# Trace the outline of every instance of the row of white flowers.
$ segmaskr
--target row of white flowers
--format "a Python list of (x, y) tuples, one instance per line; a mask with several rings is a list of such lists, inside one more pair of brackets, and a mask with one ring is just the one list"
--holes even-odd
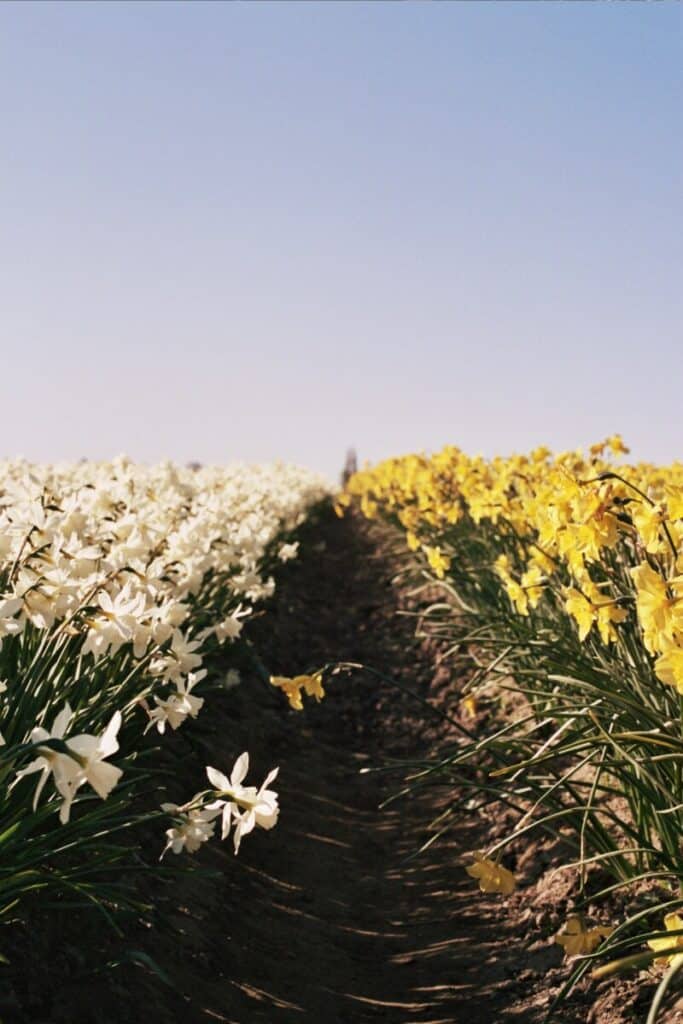
[[(107, 463), (36, 465), (21, 460), (0, 462), (0, 692), (1, 772), (6, 784), (4, 813), (0, 809), (0, 835), (6, 823), (58, 808), (63, 826), (71, 820), (72, 805), (90, 792), (104, 799), (118, 786), (138, 752), (144, 731), (174, 729), (198, 715), (206, 699), (194, 691), (206, 677), (206, 655), (238, 638), (254, 604), (273, 593), (272, 565), (297, 556), (298, 546), (291, 535), (329, 490), (322, 478), (288, 465), (185, 468), (169, 463), (146, 467), (121, 457)], [(249, 758), (242, 754), (229, 778), (216, 768), (207, 769), (216, 788), (182, 806), (163, 805), (175, 822), (167, 833), (167, 850), (193, 849), (213, 832), (212, 818), (222, 816), (224, 837), (234, 821), (234, 844), (257, 824), (271, 828), (277, 818), (277, 797), (267, 788), (272, 772), (260, 790), (242, 785)], [(227, 674), (228, 687), (238, 680), (234, 669)], [(0, 841), (0, 859), (12, 853)], [(23, 780), (38, 775), (36, 789)]]

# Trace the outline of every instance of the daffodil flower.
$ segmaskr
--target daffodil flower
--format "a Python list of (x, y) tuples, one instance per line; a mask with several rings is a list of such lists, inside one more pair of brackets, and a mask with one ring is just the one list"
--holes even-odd
[(214, 819), (220, 814), (220, 809), (198, 808), (186, 810), (173, 804), (165, 803), (161, 809), (179, 818), (179, 824), (166, 831), (167, 843), (159, 859), (161, 860), (169, 848), (175, 855), (185, 850), (190, 853), (196, 852), (202, 844), (210, 839), (213, 835), (215, 828)]
[(113, 765), (106, 763), (105, 759), (115, 753), (119, 748), (117, 737), (122, 721), (121, 711), (116, 711), (101, 736), (81, 734), (67, 740), (68, 749), (74, 752), (77, 760), (69, 759), (75, 767), (68, 771), (62, 779), (55, 778), (56, 786), (64, 798), (60, 811), (60, 822), (65, 823), (69, 820), (71, 804), (78, 789), (85, 783), (89, 783), (101, 799), (106, 799), (123, 774), (121, 769)]
[(655, 662), (655, 672), (658, 678), (664, 682), (675, 687), (683, 696), (683, 647), (679, 642), (666, 641), (662, 642), (662, 652)]
[[(16, 780), (36, 772), (41, 772), (35, 792), (32, 807), (36, 810), (41, 793), (51, 773), (55, 776), (55, 784), (60, 792), (65, 788), (67, 776), (73, 772), (77, 766), (69, 756), (51, 749), (38, 747), (39, 756), (32, 761), (24, 768), (17, 772)], [(35, 727), (30, 733), (30, 742), (37, 745), (47, 740), (63, 738), (73, 716), (73, 713), (68, 702), (55, 718), (50, 732), (41, 727)]]
[(9, 635), (16, 635), (22, 631), (22, 622), (14, 617), (17, 612), (21, 610), (23, 603), (22, 597), (5, 597), (0, 598), (0, 644), (3, 637)]
[(322, 671), (313, 674), (296, 676), (291, 678), (282, 676), (270, 676), (270, 684), (283, 690), (289, 701), (290, 706), (296, 710), (303, 710), (302, 690), (309, 696), (315, 697), (318, 702), (326, 695), (322, 683)]
[[(55, 787), (63, 799), (59, 814), (60, 822), (64, 825), (69, 819), (72, 802), (78, 789), (87, 781), (102, 799), (106, 799), (122, 775), (122, 770), (105, 762), (106, 758), (118, 750), (117, 734), (121, 724), (121, 714), (117, 710), (101, 736), (82, 734), (66, 739), (65, 743), (70, 753), (61, 753), (46, 747), (38, 747), (39, 756), (25, 768), (17, 772), (17, 779), (37, 771), (42, 772), (34, 795), (33, 808), (35, 812), (40, 795), (49, 776), (53, 774)], [(33, 729), (29, 737), (35, 745), (51, 739), (63, 739), (73, 716), (70, 706), (67, 702), (55, 719), (51, 733), (39, 726)]]
[(516, 880), (512, 872), (481, 854), (474, 853), (475, 863), (466, 867), (467, 874), (479, 880), (480, 891), (487, 893), (499, 892), (505, 895), (511, 894), (516, 886)]
[(570, 915), (567, 920), (562, 931), (555, 936), (556, 943), (562, 946), (567, 956), (585, 955), (591, 953), (607, 937), (612, 933), (613, 929), (609, 927), (599, 926), (590, 929), (586, 929), (580, 916), (576, 915)]
[[(648, 944), (654, 951), (668, 954), (657, 958), (656, 962), (660, 964), (669, 962), (672, 966), (680, 962), (683, 958), (683, 934), (668, 938), (664, 937), (648, 940)], [(667, 931), (683, 930), (683, 915), (675, 911), (664, 916), (664, 924)]]
[(299, 541), (291, 543), (285, 543), (280, 546), (278, 553), (278, 559), (283, 562), (286, 562), (297, 557), (299, 546)]
[(206, 805), (206, 809), (222, 815), (221, 839), (225, 839), (230, 832), (232, 820), (235, 824), (233, 835), (234, 851), (238, 852), (242, 836), (246, 835), (257, 826), (268, 830), (274, 827), (277, 822), (279, 811), (277, 793), (267, 788), (278, 774), (279, 768), (273, 769), (267, 776), (260, 788), (242, 786), (249, 767), (249, 756), (246, 752), (238, 757), (229, 778), (214, 768), (206, 767), (207, 776), (215, 790), (218, 799)]
[(158, 731), (163, 736), (167, 722), (175, 732), (188, 717), (196, 718), (204, 703), (204, 699), (191, 694), (192, 689), (206, 674), (206, 669), (196, 673), (190, 673), (186, 680), (179, 680), (176, 684), (176, 692), (166, 699), (155, 696), (156, 708), (149, 712), (149, 721), (146, 727), (145, 732), (155, 724)]
[(250, 614), (250, 608), (243, 608), (241, 602), (236, 609), (228, 616), (214, 627), (214, 632), (220, 644), (224, 643), (226, 639), (232, 641), (239, 638), (244, 624), (241, 620)]
[(442, 580), (450, 567), (451, 561), (449, 557), (443, 553), (439, 546), (431, 546), (425, 545), (423, 549), (430, 567), (434, 572), (438, 579)]

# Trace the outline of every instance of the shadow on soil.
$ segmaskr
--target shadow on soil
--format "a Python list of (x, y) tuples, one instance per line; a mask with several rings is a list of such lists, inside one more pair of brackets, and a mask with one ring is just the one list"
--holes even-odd
[[(163, 891), (164, 927), (138, 930), (130, 942), (153, 957), (177, 987), (169, 990), (144, 970), (124, 965), (105, 980), (58, 978), (31, 1015), (13, 1019), (58, 1024), (116, 1024), (120, 1021), (221, 1022), (228, 1024), (349, 1024), (380, 1020), (400, 1024), (540, 1022), (548, 1000), (544, 974), (559, 962), (559, 949), (545, 940), (534, 958), (520, 957), (521, 939), (508, 920), (504, 902), (480, 895), (460, 865), (462, 854), (482, 844), (481, 825), (467, 820), (417, 858), (412, 856), (430, 835), (429, 824), (447, 804), (450, 792), (442, 787), (423, 790), (419, 801), (403, 799), (381, 810), (380, 805), (402, 785), (400, 772), (361, 774), (360, 769), (394, 758), (424, 757), (429, 745), (450, 739), (440, 719), (391, 687), (359, 674), (331, 679), (326, 700), (299, 713), (289, 710), (282, 695), (248, 675), (237, 690), (216, 699), (191, 728), (182, 768), (199, 788), (204, 764), (228, 771), (242, 749), (251, 752), (250, 778), (257, 782), (278, 763), (281, 818), (275, 831), (247, 836), (236, 858), (229, 842), (208, 844), (199, 858), (212, 877), (185, 877)], [(250, 625), (250, 635), (272, 673), (297, 674), (336, 659), (370, 664), (426, 695), (458, 686), (438, 664), (434, 647), (416, 639), (408, 589), (395, 584), (394, 536), (388, 529), (325, 512), (302, 539), (302, 558), (284, 568), (272, 605)], [(587, 1021), (587, 1008), (579, 1002), (562, 1020)]]

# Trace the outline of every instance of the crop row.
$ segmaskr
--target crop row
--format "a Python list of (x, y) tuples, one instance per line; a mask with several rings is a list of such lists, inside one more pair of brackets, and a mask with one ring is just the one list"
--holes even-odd
[(248, 753), (225, 747), (230, 763), (207, 767), (207, 788), (181, 804), (148, 805), (149, 793), (159, 791), (159, 752), (169, 734), (200, 714), (214, 692), (234, 687), (240, 678), (225, 648), (235, 644), (255, 604), (273, 593), (276, 565), (297, 556), (296, 529), (327, 492), (325, 483), (310, 473), (285, 465), (187, 469), (169, 463), (147, 468), (120, 457), (110, 463), (44, 466), (18, 461), (0, 463), (0, 778), (0, 914), (20, 913), (27, 897), (126, 907), (128, 869), (140, 860), (129, 837), (132, 826), (159, 820), (159, 854), (193, 852), (219, 828), (223, 839), (231, 832), (236, 853), (243, 836), (256, 827), (272, 828), (279, 814), (272, 770), (261, 786), (247, 785)]
[[(554, 837), (572, 852), (560, 869), (574, 873), (575, 882), (566, 922), (556, 939), (576, 961), (564, 994), (591, 968), (604, 975), (624, 966), (669, 962), (658, 999), (683, 961), (683, 854), (681, 846), (683, 819), (683, 465), (620, 464), (627, 450), (617, 435), (589, 449), (553, 454), (546, 448), (508, 458), (471, 457), (453, 446), (434, 454), (391, 459), (355, 474), (338, 500), (339, 513), (354, 502), (367, 518), (383, 517), (400, 529), (424, 576), (445, 595), (426, 610), (426, 626), (457, 654), (466, 652), (472, 669), (462, 694), (461, 740), (455, 749), (416, 766), (411, 792), (417, 796), (420, 785), (447, 780), (453, 782), (453, 802), (441, 825), (449, 828), (460, 814), (502, 808), (509, 828), (489, 849), (473, 851), (466, 868), (484, 890), (510, 894), (517, 884), (514, 869), (517, 856), (534, 834)], [(616, 905), (626, 908), (617, 920), (608, 917)]]

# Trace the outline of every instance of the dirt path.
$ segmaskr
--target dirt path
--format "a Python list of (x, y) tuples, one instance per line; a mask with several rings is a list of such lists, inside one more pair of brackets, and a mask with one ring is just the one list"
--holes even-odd
[[(460, 872), (453, 868), (452, 851), (441, 847), (439, 857), (401, 864), (423, 841), (437, 805), (401, 803), (380, 812), (379, 805), (388, 794), (386, 776), (359, 774), (362, 767), (382, 761), (394, 744), (405, 752), (407, 730), (420, 727), (413, 710), (395, 690), (380, 691), (366, 676), (335, 679), (325, 702), (300, 714), (281, 711), (281, 702), (263, 717), (244, 711), (244, 744), (264, 769), (280, 761), (281, 820), (276, 832), (256, 836), (244, 845), (237, 861), (224, 849), (224, 869), (235, 881), (223, 892), (219, 914), (225, 922), (227, 955), (220, 974), (202, 991), (202, 1010), (212, 1019), (241, 1023), (310, 1020), (339, 1022), (384, 1020), (426, 1022), (471, 1020), (463, 995), (477, 986), (477, 965), (464, 924), (472, 910), (471, 886), (452, 886)], [(272, 669), (289, 674), (334, 659), (367, 661), (410, 677), (431, 675), (434, 667), (412, 638), (412, 623), (398, 620), (386, 562), (371, 536), (347, 521), (327, 520), (311, 552), (287, 572), (274, 607), (256, 630), (259, 649), (267, 651)], [(396, 705), (387, 720), (386, 705)]]
[[(279, 694), (257, 692), (266, 709), (254, 715), (254, 690), (245, 686), (239, 697), (243, 717), (225, 728), (229, 759), (243, 747), (250, 749), (257, 774), (280, 762), (281, 819), (276, 832), (248, 837), (237, 860), (226, 846), (211, 855), (224, 872), (222, 885), (195, 914), (197, 953), (176, 977), (189, 996), (193, 1019), (241, 1023), (305, 1021), (341, 1023), (385, 1020), (397, 1024), (452, 1024), (534, 1019), (545, 999), (534, 987), (546, 968), (560, 959), (558, 947), (542, 950), (535, 969), (514, 953), (514, 937), (501, 902), (481, 896), (458, 862), (462, 854), (482, 841), (476, 823), (463, 822), (454, 838), (439, 841), (426, 855), (408, 861), (430, 834), (429, 827), (449, 793), (435, 787), (428, 799), (402, 800), (381, 811), (380, 804), (399, 787), (401, 776), (359, 772), (392, 756), (424, 755), (428, 744), (445, 731), (439, 719), (397, 691), (360, 675), (332, 682), (327, 700), (300, 713), (283, 711)], [(252, 632), (273, 671), (292, 674), (333, 659), (370, 663), (427, 694), (438, 678), (433, 651), (414, 639), (414, 620), (398, 613), (405, 609), (404, 594), (390, 580), (396, 565), (387, 551), (387, 531), (329, 517), (317, 528), (313, 546), (284, 576), (274, 606)], [(208, 914), (215, 945), (207, 958), (204, 933)], [(204, 738), (215, 756), (215, 727)]]
[[(228, 771), (241, 750), (250, 750), (254, 782), (279, 763), (280, 820), (275, 830), (248, 835), (237, 858), (230, 844), (208, 843), (199, 860), (213, 875), (183, 877), (162, 891), (164, 926), (127, 936), (126, 943), (152, 955), (176, 986), (166, 989), (145, 972), (125, 966), (95, 982), (69, 970), (47, 967), (48, 992), (29, 1017), (0, 1017), (46, 1024), (120, 1024), (139, 1021), (244, 1024), (358, 1024), (380, 1020), (393, 1024), (540, 1023), (550, 990), (565, 976), (552, 935), (558, 924), (556, 910), (541, 890), (512, 911), (497, 897), (483, 897), (462, 869), (461, 855), (487, 842), (481, 824), (466, 818), (421, 856), (410, 859), (430, 835), (429, 826), (450, 796), (445, 787), (423, 791), (418, 801), (402, 800), (382, 810), (379, 806), (400, 786), (401, 774), (361, 773), (361, 768), (425, 754), (432, 742), (454, 741), (448, 725), (401, 693), (360, 673), (331, 681), (326, 700), (299, 713), (288, 710), (283, 696), (253, 677), (221, 699), (175, 740), (182, 758), (182, 794), (202, 786), (204, 764)], [(272, 672), (291, 675), (333, 660), (369, 663), (436, 701), (459, 685), (447, 669), (437, 668), (436, 649), (415, 638), (407, 589), (391, 580), (397, 568), (391, 531), (353, 519), (339, 520), (329, 514), (308, 531), (299, 560), (286, 567), (271, 608), (250, 626), (252, 637)], [(565, 1024), (597, 1020), (579, 997), (561, 1014)], [(600, 1024), (642, 1019), (621, 1009), (599, 1015)]]

